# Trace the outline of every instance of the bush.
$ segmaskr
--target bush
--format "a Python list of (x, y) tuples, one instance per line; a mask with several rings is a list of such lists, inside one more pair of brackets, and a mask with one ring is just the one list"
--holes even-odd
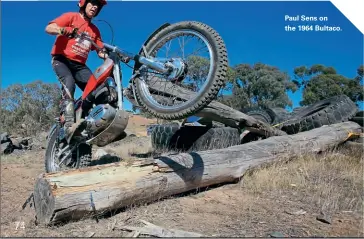
[(39, 80), (26, 84), (14, 84), (2, 90), (2, 94), (0, 114), (0, 120), (2, 123), (2, 130), (12, 134), (16, 134), (24, 136), (29, 136), (34, 135), (41, 131), (47, 130), (54, 121), (54, 119), (59, 113), (59, 102), (61, 98), (61, 91), (57, 84), (53, 83), (45, 83)]

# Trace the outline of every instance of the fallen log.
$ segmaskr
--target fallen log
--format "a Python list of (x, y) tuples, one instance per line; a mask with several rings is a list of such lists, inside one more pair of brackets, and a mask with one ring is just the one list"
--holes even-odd
[(222, 183), (232, 182), (242, 177), (247, 169), (272, 161), (281, 156), (287, 157), (308, 152), (320, 152), (344, 142), (352, 135), (361, 133), (361, 128), (356, 122), (345, 122), (327, 126), (293, 135), (276, 136), (263, 140), (222, 149), (162, 156), (153, 160), (148, 159), (129, 165), (123, 162), (55, 173), (47, 173), (40, 175), (36, 182), (34, 193), (34, 200), (37, 222), (50, 225), (66, 220), (75, 220), (90, 217), (96, 214), (101, 214), (135, 204), (150, 202), (169, 196), (189, 191), (195, 189)]
[[(288, 135), (285, 132), (271, 126), (251, 116), (245, 114), (228, 106), (217, 101), (212, 101), (211, 103), (194, 115), (207, 118), (219, 122), (231, 127), (238, 128), (244, 128), (250, 131), (268, 137), (273, 136), (277, 136)], [(192, 91), (172, 83), (168, 81), (163, 80), (157, 77), (155, 77), (149, 80), (148, 85), (153, 94), (153, 96), (157, 101), (162, 102), (169, 102), (171, 96), (178, 98), (174, 100), (181, 104), (183, 100), (188, 100), (192, 98), (196, 93)], [(135, 105), (137, 104), (132, 93), (130, 92), (126, 92), (126, 95), (131, 102)]]

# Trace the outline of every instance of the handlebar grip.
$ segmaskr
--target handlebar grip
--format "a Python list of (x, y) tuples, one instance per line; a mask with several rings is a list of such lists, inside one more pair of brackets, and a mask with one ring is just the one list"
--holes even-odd
[(79, 29), (78, 28), (74, 28), (70, 36), (70, 38), (74, 38), (78, 36), (79, 36), (78, 31)]

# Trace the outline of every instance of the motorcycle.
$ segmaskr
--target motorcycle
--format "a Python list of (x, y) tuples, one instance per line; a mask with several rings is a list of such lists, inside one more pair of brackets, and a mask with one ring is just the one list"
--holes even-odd
[[(172, 24), (168, 23), (164, 24), (151, 34), (142, 46), (138, 54), (131, 53), (111, 44), (103, 43), (108, 55), (102, 64), (95, 70), (82, 95), (74, 102), (76, 124), (83, 118), (86, 125), (82, 131), (74, 135), (70, 142), (66, 141), (63, 129), (63, 114), (61, 113), (49, 131), (47, 138), (47, 145), (45, 155), (45, 164), (46, 172), (53, 172), (65, 169), (86, 167), (91, 165), (91, 148), (93, 144), (102, 147), (118, 140), (122, 140), (126, 135), (125, 130), (128, 124), (128, 113), (123, 108), (123, 101), (124, 97), (128, 98), (134, 105), (148, 112), (157, 118), (171, 120), (177, 120), (193, 115), (211, 102), (225, 83), (227, 71), (227, 53), (225, 43), (219, 34), (211, 27), (203, 23), (192, 21), (185, 21)], [(200, 79), (202, 73), (206, 73), (206, 81), (201, 91), (186, 99), (179, 99), (180, 105), (166, 105), (160, 100), (152, 98), (156, 91), (150, 86), (153, 78), (149, 74), (156, 74), (166, 82), (181, 85), (184, 81)], [(177, 41), (184, 46), (185, 40), (189, 41), (191, 37), (196, 37), (207, 46), (208, 54), (212, 59), (186, 57), (182, 49), (183, 57), (158, 57), (157, 53), (165, 43), (183, 35), (182, 43)], [(122, 81), (122, 72), (120, 64), (124, 63), (130, 67), (126, 62), (127, 57), (134, 62), (133, 72), (127, 87), (123, 90)], [(75, 37), (82, 41), (87, 39), (97, 48), (99, 47), (84, 33), (75, 32)], [(210, 68), (208, 72), (202, 67), (207, 64)], [(168, 89), (159, 89), (166, 94), (170, 93)], [(169, 49), (167, 45), (166, 56)], [(172, 95), (173, 99), (178, 98)]]

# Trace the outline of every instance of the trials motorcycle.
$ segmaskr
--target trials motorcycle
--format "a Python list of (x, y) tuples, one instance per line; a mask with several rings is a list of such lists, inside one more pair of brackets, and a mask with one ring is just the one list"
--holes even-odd
[[(123, 109), (123, 98), (126, 97), (134, 105), (160, 119), (176, 120), (188, 117), (196, 113), (211, 102), (216, 96), (225, 83), (228, 62), (226, 46), (220, 35), (211, 27), (203, 23), (192, 21), (185, 21), (172, 24), (168, 23), (164, 24), (151, 34), (142, 46), (138, 54), (133, 54), (111, 44), (103, 43), (108, 55), (102, 64), (95, 70), (82, 95), (74, 102), (76, 123), (83, 119), (87, 125), (80, 134), (75, 134), (70, 142), (66, 141), (63, 129), (64, 121), (62, 111), (49, 131), (47, 138), (47, 145), (45, 155), (45, 164), (46, 172), (53, 172), (67, 169), (85, 167), (91, 165), (91, 148), (92, 144), (102, 147), (121, 139), (126, 136), (125, 130), (128, 123), (128, 112)], [(158, 77), (162, 83), (180, 85), (184, 82), (193, 81), (199, 82), (206, 75), (205, 82), (199, 91), (183, 99), (174, 95), (168, 87), (153, 87), (151, 82)], [(179, 50), (183, 56), (168, 56), (172, 40), (175, 40), (179, 46), (187, 47), (188, 43), (194, 37), (205, 44), (208, 52), (209, 60), (203, 57), (197, 58), (186, 54), (184, 49)], [(124, 63), (133, 69), (127, 88), (123, 89), (121, 63)], [(82, 41), (87, 40), (97, 48), (99, 47), (84, 33), (75, 32), (75, 37)], [(134, 67), (129, 66), (125, 60), (128, 58), (134, 62)], [(157, 56), (159, 50), (163, 50), (163, 56)], [(172, 100), (164, 100), (169, 94)], [(180, 103), (176, 105), (170, 103), (176, 101)], [(179, 36), (181, 40), (176, 41)], [(200, 49), (192, 48), (196, 51)], [(160, 97), (161, 92), (164, 96)]]

